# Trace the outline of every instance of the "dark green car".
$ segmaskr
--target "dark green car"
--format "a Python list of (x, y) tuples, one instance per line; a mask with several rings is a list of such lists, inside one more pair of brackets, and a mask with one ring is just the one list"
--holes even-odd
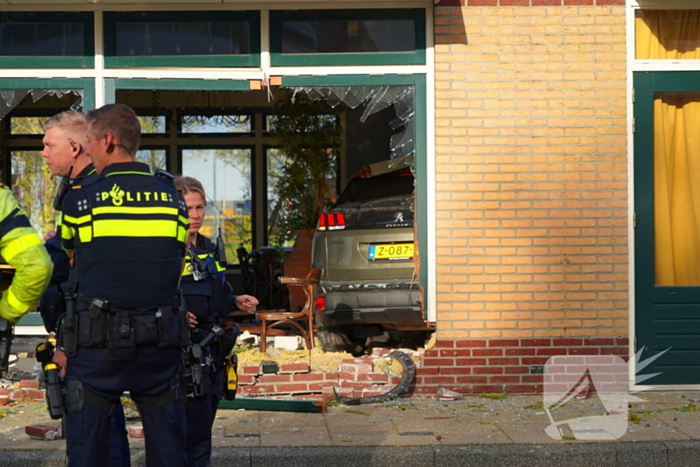
[(409, 161), (395, 160), (369, 166), (372, 176), (353, 178), (328, 213), (322, 215), (314, 238), (312, 266), (323, 269), (317, 303), (316, 320), (319, 339), (326, 351), (349, 350), (356, 354), (373, 345), (411, 345), (411, 339), (425, 339), (426, 326), (421, 309), (416, 267), (414, 263), (414, 178)]

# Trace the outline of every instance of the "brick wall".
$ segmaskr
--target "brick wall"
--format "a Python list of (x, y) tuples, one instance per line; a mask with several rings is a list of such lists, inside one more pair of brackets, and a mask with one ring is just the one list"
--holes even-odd
[[(391, 377), (383, 370), (376, 367), (377, 360), (389, 354), (388, 349), (375, 349), (372, 357), (348, 359), (343, 360), (338, 371), (330, 373), (312, 372), (312, 368), (307, 363), (281, 365), (278, 372), (273, 374), (263, 374), (261, 366), (244, 366), (239, 369), (239, 386), (238, 393), (241, 397), (258, 396), (291, 396), (334, 399), (334, 393), (351, 398), (372, 397), (386, 393), (394, 388), (401, 380), (399, 375)], [(407, 351), (416, 365), (420, 365), (421, 356), (417, 351)]]
[(599, 355), (615, 355), (623, 358), (627, 356), (627, 338), (551, 338), (530, 339), (438, 340), (435, 348), (426, 351), (417, 372), (413, 390), (415, 394), (435, 394), (440, 386), (463, 393), (499, 393), (503, 392), (538, 393), (543, 392), (543, 368), (549, 358), (558, 355), (582, 356)]
[[(464, 353), (476, 339), (492, 350), (491, 338), (507, 344), (498, 355), (482, 355), (490, 367), (495, 365), (503, 382), (516, 385), (515, 377), (507, 376), (508, 367), (527, 367), (522, 356), (508, 355), (506, 346), (518, 350), (550, 347), (565, 355), (570, 349), (554, 343), (572, 339), (571, 349), (594, 345), (590, 338), (609, 338), (611, 343), (597, 348), (626, 347), (628, 330), (628, 274), (625, 8), (624, 1), (610, 0), (462, 0), (468, 7), (455, 7), (460, 1), (444, 0), (435, 8), (436, 64), (437, 274), (437, 327), (439, 340)], [(426, 375), (453, 384), (461, 377), (489, 385), (497, 378), (475, 378), (481, 365), (470, 361), (477, 349), (463, 359), (450, 357), (447, 366), (473, 368), (462, 376)], [(521, 376), (516, 384), (529, 384)], [(530, 345), (540, 339), (547, 345)], [(520, 358), (517, 365), (507, 358)]]

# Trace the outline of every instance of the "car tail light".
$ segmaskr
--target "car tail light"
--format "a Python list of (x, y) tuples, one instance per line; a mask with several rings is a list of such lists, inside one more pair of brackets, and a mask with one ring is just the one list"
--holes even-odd
[(318, 225), (318, 231), (331, 230), (340, 230), (345, 229), (346, 225), (344, 214), (340, 213), (329, 213), (325, 214), (321, 214), (319, 218)]
[(316, 298), (316, 311), (324, 311), (325, 309), (325, 297), (320, 296)]

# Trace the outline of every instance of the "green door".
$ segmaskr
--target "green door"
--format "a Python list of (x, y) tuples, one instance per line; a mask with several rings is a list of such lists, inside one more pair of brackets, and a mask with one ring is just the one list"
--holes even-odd
[(635, 267), (635, 351), (645, 347), (643, 359), (670, 349), (645, 369), (642, 374), (661, 373), (642, 384), (665, 385), (700, 383), (700, 72), (641, 72), (634, 74), (635, 101), (634, 106), (635, 129), (634, 133)]

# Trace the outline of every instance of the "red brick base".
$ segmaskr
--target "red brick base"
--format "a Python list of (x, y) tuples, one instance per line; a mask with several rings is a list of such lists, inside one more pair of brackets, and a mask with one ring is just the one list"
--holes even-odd
[[(575, 338), (529, 339), (452, 340), (439, 340), (434, 349), (428, 350), (421, 356), (417, 351), (411, 356), (416, 364), (416, 375), (408, 394), (425, 395), (436, 394), (439, 386), (462, 393), (541, 393), (543, 389), (543, 368), (549, 357), (560, 355), (615, 355), (627, 359), (629, 342), (627, 338)], [(390, 381), (388, 375), (373, 372), (374, 361), (381, 356), (343, 360), (339, 373), (313, 374), (307, 364), (283, 365), (277, 374), (261, 374), (259, 366), (247, 366), (240, 369), (239, 392), (243, 397), (257, 395), (280, 395), (328, 397), (335, 388), (339, 394), (350, 397), (369, 397), (384, 393), (393, 388), (400, 378), (394, 378)]]
[(534, 339), (453, 340), (438, 340), (436, 347), (425, 352), (421, 368), (417, 370), (413, 388), (414, 394), (435, 394), (439, 386), (463, 393), (498, 393), (502, 392), (521, 393), (541, 393), (543, 389), (543, 367), (549, 358), (556, 355), (616, 355), (624, 358), (628, 356), (628, 338), (588, 338)]
[(238, 394), (243, 397), (268, 395), (272, 396), (287, 395), (302, 397), (309, 396), (328, 398), (332, 397), (334, 388), (338, 394), (349, 397), (372, 397), (389, 391), (400, 381), (400, 377), (390, 378), (387, 374), (374, 372), (374, 362), (380, 356), (342, 360), (339, 372), (329, 373), (311, 373), (312, 369), (306, 364), (282, 365), (276, 374), (262, 374), (259, 366), (245, 366), (239, 370), (239, 383)]

